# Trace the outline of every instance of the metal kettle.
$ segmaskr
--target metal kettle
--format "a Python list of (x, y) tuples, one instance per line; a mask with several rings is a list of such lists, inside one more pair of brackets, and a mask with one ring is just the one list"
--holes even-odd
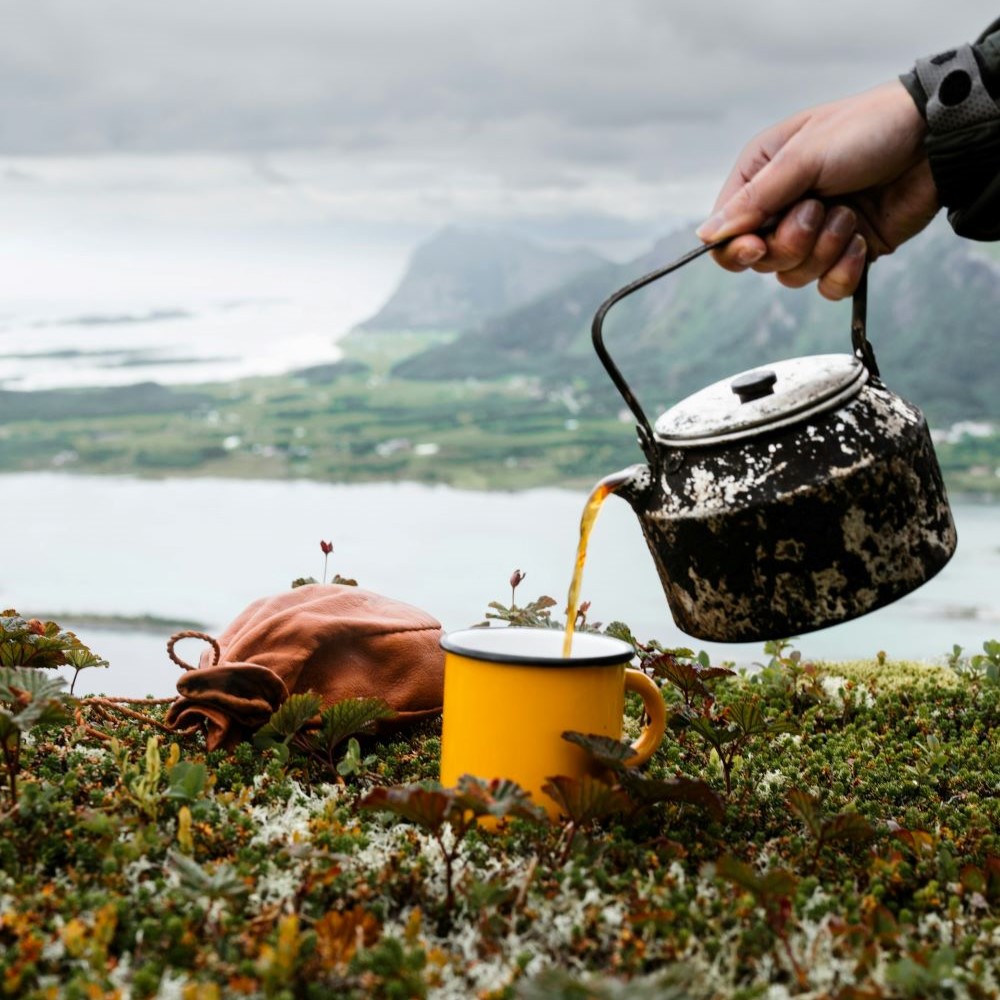
[(956, 548), (956, 532), (927, 423), (920, 411), (884, 386), (866, 331), (867, 269), (853, 300), (852, 352), (781, 360), (718, 382), (675, 404), (652, 425), (603, 344), (603, 324), (609, 309), (624, 298), (722, 244), (725, 240), (700, 247), (615, 292), (599, 307), (592, 324), (593, 345), (601, 361), (637, 421), (638, 439), (647, 461), (607, 478), (638, 516), (676, 624), (693, 637), (723, 642), (754, 641), (792, 636), (856, 618), (904, 596), (935, 575), (948, 561)]

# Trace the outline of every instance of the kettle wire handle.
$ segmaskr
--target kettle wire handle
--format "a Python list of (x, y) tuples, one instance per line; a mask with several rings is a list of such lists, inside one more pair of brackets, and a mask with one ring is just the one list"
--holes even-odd
[(612, 294), (600, 306), (594, 316), (591, 329), (594, 349), (615, 386), (638, 422), (638, 431), (642, 450), (650, 456), (654, 438), (653, 430), (638, 400), (605, 347), (603, 340), (603, 324), (608, 312), (615, 304), (649, 284), (669, 274), (706, 253), (728, 242), (728, 238), (694, 248), (672, 262), (635, 280)]
[(875, 378), (880, 378), (880, 373), (874, 351), (866, 333), (868, 277), (870, 259), (866, 257), (860, 279), (853, 296), (851, 328), (852, 344), (855, 356), (859, 358), (868, 370), (870, 375)]
[[(638, 422), (637, 429), (643, 451), (649, 456), (653, 453), (654, 435), (652, 427), (634, 393), (608, 352), (603, 341), (603, 325), (607, 314), (614, 305), (635, 292), (682, 267), (701, 256), (723, 246), (737, 236), (733, 235), (696, 247), (675, 260), (635, 280), (612, 294), (599, 307), (594, 316), (591, 329), (594, 349), (615, 386)], [(867, 304), (867, 285), (869, 262), (866, 258), (861, 278), (854, 294), (851, 329), (853, 351), (874, 378), (880, 376), (874, 352), (866, 334)], [(755, 233), (765, 236), (776, 228), (777, 220), (770, 220)]]

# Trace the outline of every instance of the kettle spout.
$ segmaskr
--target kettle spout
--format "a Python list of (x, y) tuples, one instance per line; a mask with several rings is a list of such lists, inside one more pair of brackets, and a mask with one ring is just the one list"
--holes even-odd
[(601, 485), (606, 493), (612, 493), (623, 498), (638, 512), (643, 509), (652, 484), (652, 474), (648, 465), (639, 463), (608, 476), (601, 480)]

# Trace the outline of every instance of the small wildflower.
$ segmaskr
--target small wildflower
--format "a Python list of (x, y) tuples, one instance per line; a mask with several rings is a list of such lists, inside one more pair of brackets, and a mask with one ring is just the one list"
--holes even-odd
[(517, 588), (526, 577), (526, 573), (521, 571), (520, 569), (515, 569), (511, 575), (509, 581), (512, 594), (511, 605), (514, 606), (515, 602), (515, 593)]
[(327, 581), (327, 568), (329, 555), (333, 552), (333, 545), (332, 541), (320, 540), (320, 547), (324, 557), (324, 566), (322, 582), (325, 584)]

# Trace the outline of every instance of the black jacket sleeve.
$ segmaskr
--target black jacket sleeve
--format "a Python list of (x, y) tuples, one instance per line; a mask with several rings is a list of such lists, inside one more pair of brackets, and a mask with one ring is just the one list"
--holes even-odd
[(949, 221), (958, 235), (980, 240), (1000, 240), (1000, 19), (996, 19), (982, 34), (973, 46), (964, 45), (918, 61), (913, 71), (900, 78), (929, 124), (925, 145), (941, 202), (948, 210)]

